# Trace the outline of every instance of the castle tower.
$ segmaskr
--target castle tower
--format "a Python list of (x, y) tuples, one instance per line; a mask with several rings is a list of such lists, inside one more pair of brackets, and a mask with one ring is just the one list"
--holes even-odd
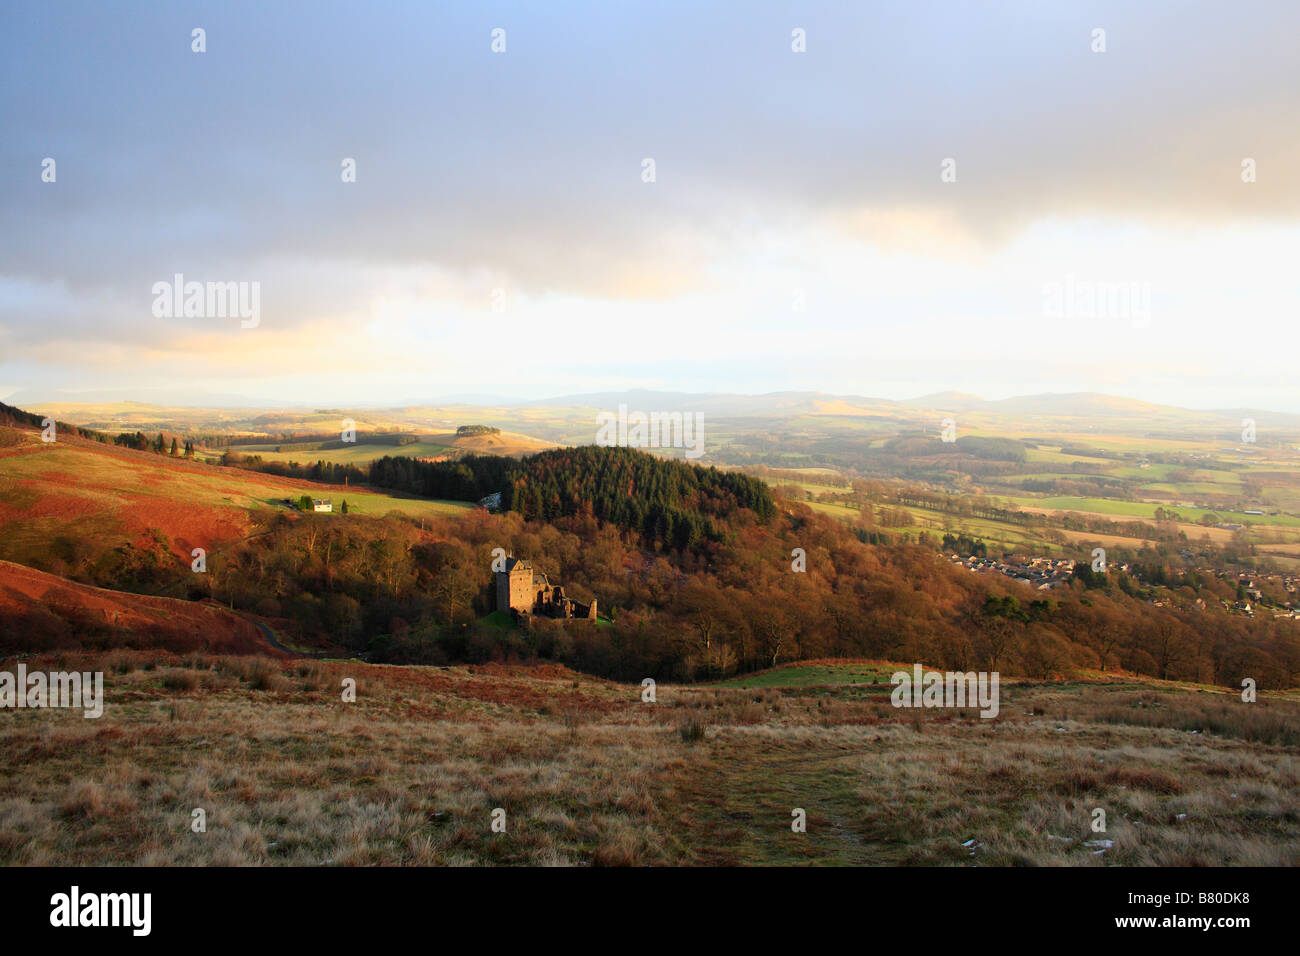
[(532, 613), (536, 599), (534, 584), (534, 572), (530, 562), (511, 557), (506, 560), (505, 570), (496, 572), (497, 608), (503, 611), (511, 610), (523, 613)]
[(496, 598), (497, 609), (515, 614), (539, 614), (551, 617), (597, 619), (597, 605), (594, 598), (588, 606), (566, 596), (562, 585), (552, 585), (546, 574), (535, 570), (531, 562), (510, 556), (506, 560), (504, 569), (495, 572)]

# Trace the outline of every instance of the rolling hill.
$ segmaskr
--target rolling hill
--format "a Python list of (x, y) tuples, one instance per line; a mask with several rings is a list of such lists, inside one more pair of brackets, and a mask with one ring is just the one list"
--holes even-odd
[(0, 653), (111, 649), (116, 647), (153, 648), (181, 653), (196, 652), (284, 656), (267, 641), (257, 623), (210, 601), (196, 602), (119, 592), (85, 585), (0, 559)]
[(556, 443), (517, 432), (501, 431), (494, 434), (461, 435), (451, 432), (408, 434), (406, 444), (393, 444), (391, 435), (383, 433), (369, 435), (359, 432), (356, 442), (344, 444), (336, 440), (323, 443), (323, 447), (293, 447), (294, 443), (279, 444), (262, 442), (232, 445), (231, 451), (242, 455), (255, 456), (267, 462), (306, 464), (320, 461), (330, 464), (353, 465), (363, 467), (380, 458), (392, 455), (411, 458), (432, 459), (452, 458), (467, 454), (486, 454), (515, 457), (556, 448)]
[(296, 514), (288, 503), (304, 494), (349, 504), (350, 517), (381, 516), (392, 511), (423, 518), (452, 513), (473, 507), (465, 502), (437, 501), (355, 487), (320, 484), (127, 449), (69, 435), (47, 445), (34, 428), (7, 428), (15, 443), (0, 448), (0, 558), (71, 576), (86, 574), (94, 581), (94, 565), (118, 549), (132, 548), (175, 560), (179, 569), (189, 564), (194, 547), (213, 552), (259, 531), (258, 515), (270, 510)]

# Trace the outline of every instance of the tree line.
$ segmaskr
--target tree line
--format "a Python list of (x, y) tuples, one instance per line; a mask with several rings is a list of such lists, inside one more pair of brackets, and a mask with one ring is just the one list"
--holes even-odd
[(518, 460), (500, 456), (468, 455), (453, 461), (421, 461), (387, 456), (372, 463), (369, 471), (371, 485), (443, 499), (476, 500), (500, 492), (500, 510), (517, 512), (525, 519), (549, 520), (586, 513), (637, 535), (649, 546), (688, 550), (723, 537), (718, 521), (746, 509), (761, 522), (770, 520), (777, 510), (769, 488), (758, 478), (656, 457), (633, 449), (585, 446), (544, 452)]

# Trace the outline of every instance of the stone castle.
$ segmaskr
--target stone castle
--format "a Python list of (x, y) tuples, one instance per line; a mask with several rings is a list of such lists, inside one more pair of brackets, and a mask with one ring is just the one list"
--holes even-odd
[(513, 616), (532, 615), (566, 619), (585, 619), (595, 621), (597, 617), (597, 602), (594, 598), (588, 605), (566, 597), (561, 586), (550, 584), (545, 573), (536, 570), (530, 562), (510, 556), (505, 560), (505, 569), (495, 572), (498, 610), (509, 611)]

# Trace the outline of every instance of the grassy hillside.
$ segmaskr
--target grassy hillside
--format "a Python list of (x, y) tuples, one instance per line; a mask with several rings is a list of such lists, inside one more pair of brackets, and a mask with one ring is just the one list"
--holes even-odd
[[(641, 686), (599, 680), (554, 667), (406, 668), (119, 652), (107, 658), (64, 654), (28, 666), (106, 670), (106, 714), (96, 722), (59, 710), (15, 710), (0, 726), (0, 761), (25, 772), (0, 776), (0, 865), (178, 865), (709, 864), (1215, 866), (1293, 864), (1300, 852), (1300, 703), (1268, 697), (1249, 707), (1230, 694), (1197, 693), (1160, 685), (1023, 684), (1003, 689), (1001, 716), (984, 721), (962, 712), (898, 710), (889, 705), (887, 685), (687, 688), (659, 685), (656, 704), (641, 703)], [(207, 833), (190, 833), (191, 810), (206, 810)], [(357, 680), (357, 702), (341, 702), (343, 679)], [(1091, 831), (1092, 809), (1106, 810), (1106, 833)], [(790, 830), (795, 807), (807, 814), (807, 833)], [(492, 811), (506, 811), (506, 832), (491, 832)]]
[(278, 655), (267, 639), (266, 625), (210, 602), (201, 603), (131, 594), (87, 586), (6, 561), (0, 563), (0, 654), (67, 649), (99, 649), (125, 646), (159, 648), (180, 652)]
[(16, 445), (0, 448), (0, 559), (36, 566), (54, 550), (68, 553), (72, 560), (92, 560), (95, 555), (124, 544), (153, 543), (154, 534), (162, 534), (164, 549), (187, 563), (193, 547), (214, 550), (256, 532), (255, 514), (262, 509), (286, 510), (285, 499), (295, 501), (303, 494), (331, 499), (337, 508), (346, 498), (352, 516), (379, 516), (395, 511), (418, 518), (460, 513), (472, 506), (464, 502), (435, 501), (365, 488), (321, 485), (136, 451), (70, 437), (47, 445), (33, 430), (12, 430), (20, 437)]

